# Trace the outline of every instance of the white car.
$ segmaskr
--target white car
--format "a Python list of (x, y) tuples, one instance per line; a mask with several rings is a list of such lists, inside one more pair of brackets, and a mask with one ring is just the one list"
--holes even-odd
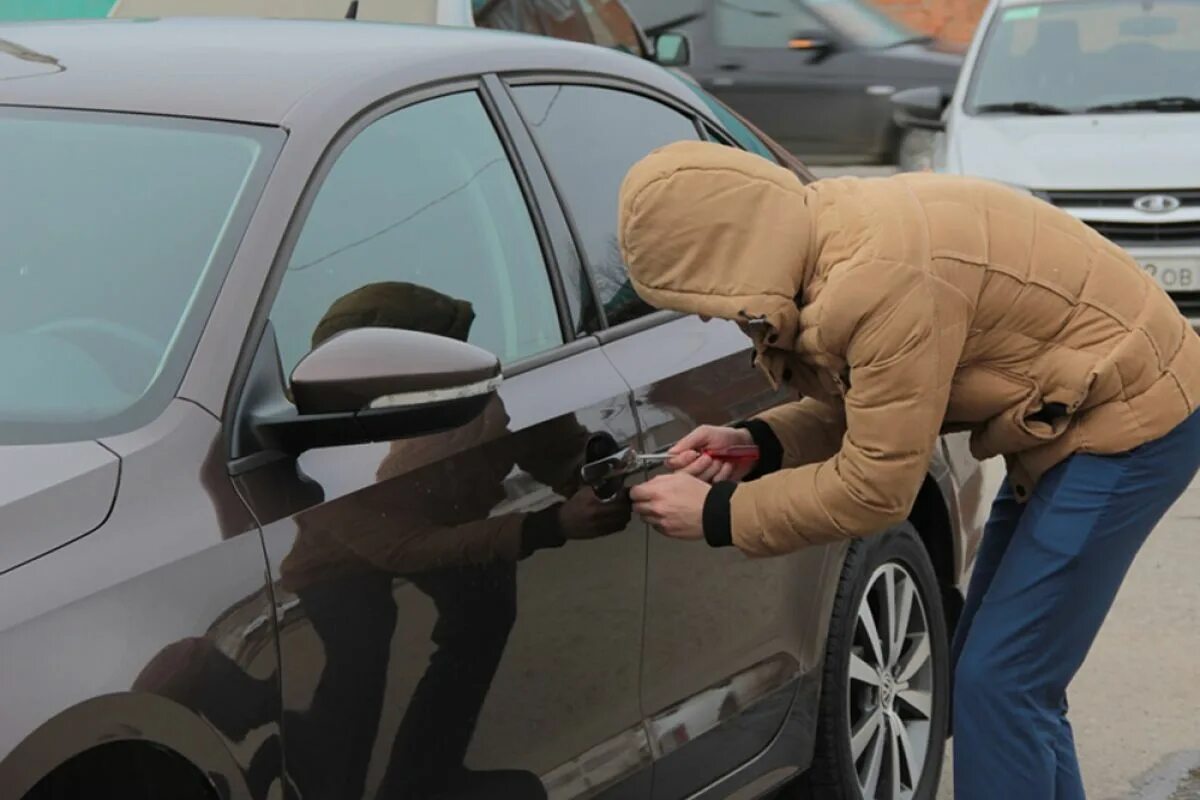
[(1173, 297), (1194, 324), (1200, 321), (1200, 3), (1195, 0), (1054, 0), (1031, 3), (1026, 0), (994, 0), (981, 20), (955, 91), (948, 102), (934, 89), (916, 89), (896, 94), (897, 120), (912, 127), (944, 130), (934, 150), (935, 171), (980, 176), (1022, 187), (1080, 218), (1131, 253)]

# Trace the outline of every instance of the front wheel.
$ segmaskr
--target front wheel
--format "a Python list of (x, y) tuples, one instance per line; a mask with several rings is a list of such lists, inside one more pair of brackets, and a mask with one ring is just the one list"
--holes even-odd
[(912, 527), (907, 524), (884, 535), (854, 542), (847, 555), (830, 622), (814, 761), (797, 786), (796, 797), (844, 800), (933, 800), (937, 792), (947, 732), (949, 707), (949, 644), (938, 582), (928, 555)]

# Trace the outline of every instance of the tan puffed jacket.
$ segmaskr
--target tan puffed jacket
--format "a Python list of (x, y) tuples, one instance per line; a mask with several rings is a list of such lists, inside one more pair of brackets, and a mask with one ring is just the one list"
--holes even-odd
[(739, 486), (730, 499), (733, 542), (747, 553), (765, 555), (879, 531), (907, 517), (924, 478), (939, 431), (969, 430), (976, 457), (1006, 456), (1014, 491), (1025, 500), (1044, 471), (1075, 452), (1117, 454), (1164, 435), (1190, 415), (1200, 399), (1200, 340), (1170, 300), (1127, 254), (1066, 213), (999, 183), (918, 173), (879, 179), (835, 179), (804, 185), (790, 172), (763, 159), (717, 144), (690, 142), (663, 147), (634, 166), (623, 183), (620, 200), (620, 242), (637, 293), (656, 307), (739, 321), (755, 341), (758, 362), (773, 383), (793, 385), (804, 398), (762, 415), (784, 447), (784, 469)]

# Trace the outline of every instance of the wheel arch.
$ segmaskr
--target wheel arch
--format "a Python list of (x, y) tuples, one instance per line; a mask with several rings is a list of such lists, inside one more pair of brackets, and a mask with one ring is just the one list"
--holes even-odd
[(251, 796), (241, 769), (221, 738), (209, 724), (181, 705), (160, 696), (127, 692), (94, 697), (58, 714), (38, 727), (0, 761), (0, 783), (12, 797), (23, 797), (43, 779), (69, 764), (72, 760), (104, 746), (116, 743), (137, 743), (158, 751), (166, 751), (177, 756), (176, 766), (182, 773), (189, 767), (210, 785), (213, 797), (222, 800), (250, 800)]
[(958, 544), (947, 499), (935, 479), (927, 474), (907, 519), (916, 530), (932, 564), (940, 586), (948, 630), (953, 631), (964, 601), (958, 588)]

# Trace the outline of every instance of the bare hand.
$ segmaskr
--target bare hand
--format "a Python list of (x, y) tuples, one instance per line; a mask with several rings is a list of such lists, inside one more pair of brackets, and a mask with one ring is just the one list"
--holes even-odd
[(569, 540), (593, 539), (623, 530), (628, 525), (632, 515), (632, 508), (628, 495), (623, 491), (609, 501), (601, 501), (591, 488), (585, 486), (580, 489), (560, 506), (558, 512), (558, 519), (563, 536)]
[(753, 444), (753, 438), (747, 429), (705, 425), (697, 428), (680, 440), (668, 451), (672, 456), (666, 463), (667, 468), (693, 476), (707, 483), (712, 483), (731, 480), (740, 482), (754, 467), (754, 462), (744, 463), (722, 462), (703, 454), (705, 449), (718, 449), (732, 446)]
[(703, 539), (703, 512), (704, 504), (711, 487), (700, 479), (682, 472), (677, 472), (659, 476), (645, 483), (634, 486), (630, 491), (633, 507), (648, 523), (661, 533), (670, 537), (687, 540)]

